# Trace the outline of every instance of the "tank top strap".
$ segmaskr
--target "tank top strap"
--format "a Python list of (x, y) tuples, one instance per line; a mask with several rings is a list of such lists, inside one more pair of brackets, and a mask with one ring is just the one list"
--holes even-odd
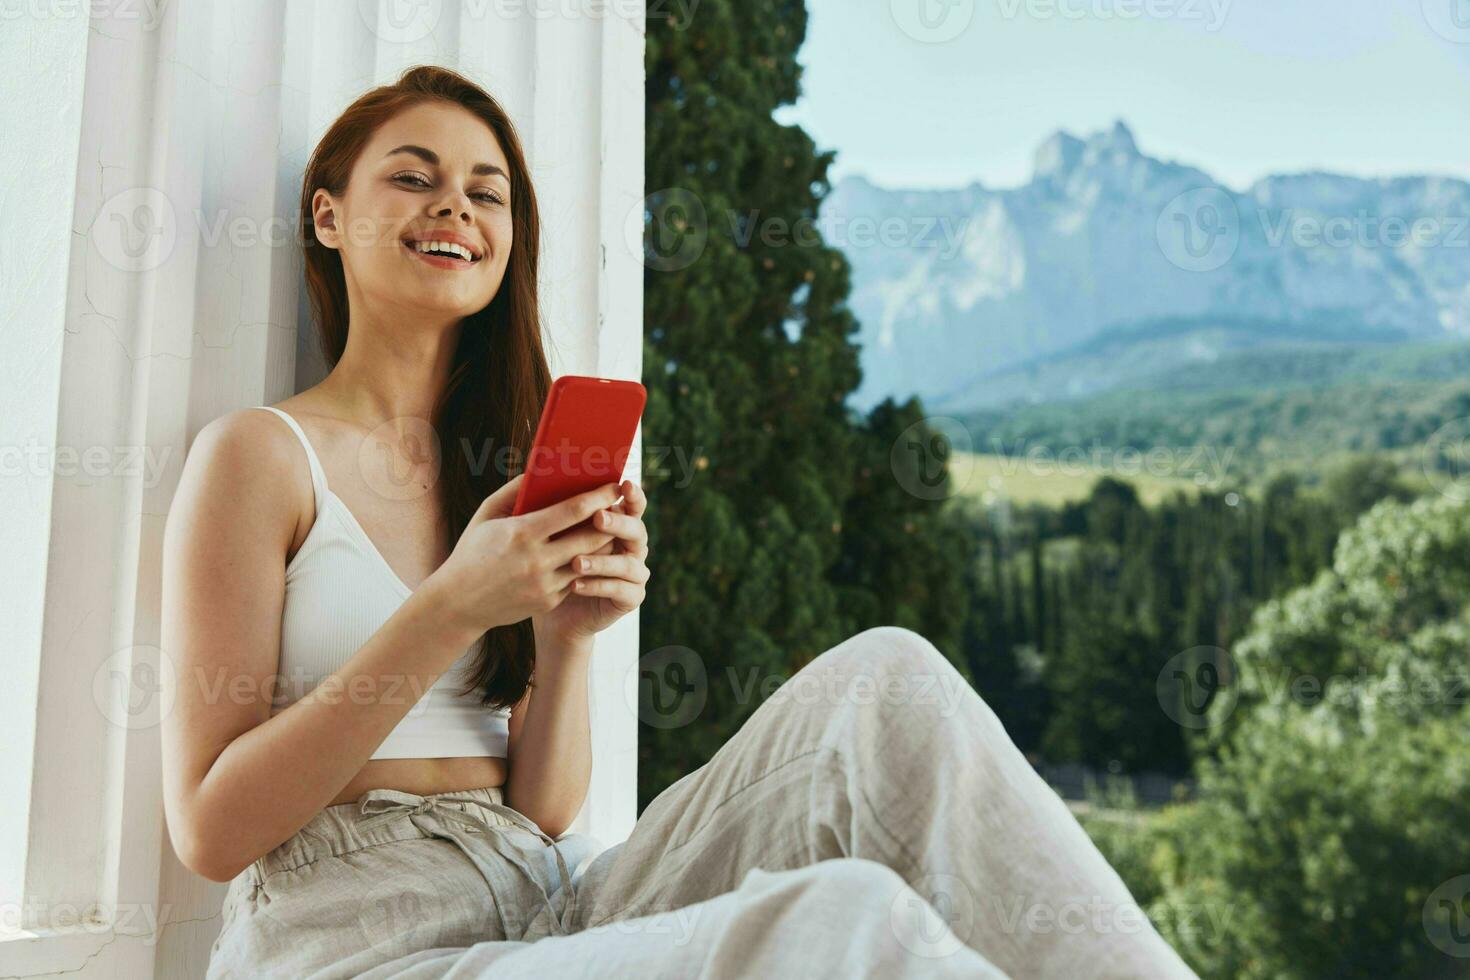
[(327, 484), (324, 471), (313, 447), (298, 422), (289, 414), (272, 406), (256, 406), (280, 416), (290, 427), (302, 445), (307, 456), (314, 493), (316, 512), (320, 514), (326, 501)]

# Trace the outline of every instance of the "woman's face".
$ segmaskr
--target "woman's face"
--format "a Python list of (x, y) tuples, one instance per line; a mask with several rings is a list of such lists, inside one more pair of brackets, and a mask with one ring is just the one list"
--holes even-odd
[[(439, 103), (423, 103), (400, 112), (379, 127), (355, 162), (344, 196), (335, 198), (318, 188), (312, 203), (319, 241), (341, 252), (351, 302), (362, 299), (374, 309), (401, 310), (407, 314), (438, 313), (457, 318), (473, 314), (488, 305), (502, 283), (512, 245), (509, 165), (490, 127), (463, 107)], [(435, 241), (467, 249), (471, 257), (423, 253)]]

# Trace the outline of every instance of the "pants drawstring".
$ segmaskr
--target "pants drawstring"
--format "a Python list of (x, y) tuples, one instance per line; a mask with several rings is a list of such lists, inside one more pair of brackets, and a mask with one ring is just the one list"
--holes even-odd
[[(557, 935), (569, 935), (576, 898), (567, 864), (555, 841), (525, 815), (506, 805), (468, 796), (449, 794), (424, 796), (385, 789), (375, 789), (365, 794), (360, 803), (360, 813), (367, 817), (361, 825), (367, 827), (405, 815), (425, 834), (451, 841), (469, 857), (493, 891), (493, 883), (473, 851), (449, 824), (455, 823), (474, 832), (485, 833), (487, 841), (495, 852), (521, 871), (541, 894)], [(470, 811), (462, 812), (441, 804), (462, 803), (498, 814), (512, 825), (535, 835), (551, 848), (555, 856), (565, 901), (563, 913), (558, 915), (553, 902), (537, 874), (525, 863), (514, 844), (499, 833), (506, 825), (493, 823)], [(506, 926), (504, 910), (500, 910), (503, 930)], [(506, 928), (505, 933), (509, 939), (513, 934)]]

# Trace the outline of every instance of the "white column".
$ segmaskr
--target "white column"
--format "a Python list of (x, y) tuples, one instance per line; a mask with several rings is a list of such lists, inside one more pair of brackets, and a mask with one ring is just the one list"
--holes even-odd
[[(0, 973), (80, 977), (198, 977), (207, 958), (224, 887), (189, 874), (171, 855), (164, 832), (158, 758), (159, 583), (161, 531), (190, 439), (207, 421), (239, 407), (277, 401), (320, 378), (293, 230), (303, 164), (318, 138), (350, 100), (415, 63), (437, 63), (467, 73), (503, 101), (521, 131), (543, 211), (543, 303), (554, 372), (640, 377), (642, 267), (625, 242), (625, 225), (643, 195), (643, 10), (627, 0), (580, 4), (461, 0), (188, 0), (140, 3), (13, 4), (0, 25), (0, 53), (12, 70), (0, 98), (4, 238), (0, 242), (0, 289), (9, 377), (0, 424), (0, 449), (37, 442), (91, 452), (105, 464), (0, 474), (8, 602), (18, 614), (0, 622), (8, 680), (0, 689), (0, 734), (7, 740), (0, 813), (0, 903), (23, 894), (38, 905), (22, 938), (0, 936)], [(626, 837), (636, 812), (636, 617), (599, 637), (592, 679), (594, 769), (588, 801), (573, 828), (611, 844)], [(102, 920), (70, 927), (55, 914), (62, 905), (99, 907)], [(11, 765), (34, 742), (36, 765)], [(24, 823), (29, 847), (12, 847)]]

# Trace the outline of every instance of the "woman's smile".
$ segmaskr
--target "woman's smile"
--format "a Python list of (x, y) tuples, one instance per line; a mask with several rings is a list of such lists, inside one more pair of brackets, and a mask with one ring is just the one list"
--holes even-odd
[(406, 238), (401, 243), (408, 252), (417, 259), (436, 268), (455, 271), (470, 270), (484, 257), (484, 250), (470, 242), (462, 236), (452, 232), (432, 232)]

